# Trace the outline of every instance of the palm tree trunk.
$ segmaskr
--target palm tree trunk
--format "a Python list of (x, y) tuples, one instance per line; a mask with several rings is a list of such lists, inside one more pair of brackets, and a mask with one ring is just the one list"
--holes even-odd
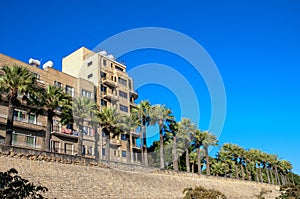
[(144, 165), (147, 166), (148, 166), (148, 161), (147, 146), (146, 131), (146, 126), (144, 126), (143, 131), (144, 132), (143, 136), (144, 150)]
[(5, 145), (10, 146), (12, 145), (12, 140), (13, 124), (14, 118), (13, 113), (15, 108), (15, 104), (14, 106), (16, 99), (16, 97), (12, 97), (9, 99), (8, 114), (6, 128)]
[(191, 169), (193, 174), (194, 172), (194, 163), (192, 163), (192, 168)]
[(186, 168), (187, 172), (190, 172), (190, 168), (189, 157), (189, 152), (187, 147), (186, 149)]
[(248, 168), (248, 164), (247, 161), (245, 167), (247, 175), (247, 180), (249, 180), (250, 182), (251, 178), (251, 174), (249, 172)]
[(274, 182), (273, 171), (273, 167), (272, 165), (270, 171), (271, 181), (274, 186)]
[(233, 172), (231, 162), (229, 165), (229, 169), (230, 175), (229, 173), (229, 178), (233, 178)]
[(283, 174), (281, 174), (281, 179), (282, 185), (285, 185), (286, 184), (284, 178)]
[(205, 152), (206, 160), (206, 175), (210, 175), (210, 167), (209, 158), (208, 151), (208, 147), (205, 146), (204, 148)]
[(77, 152), (78, 156), (79, 156), (86, 155), (81, 152), (83, 152), (82, 147), (83, 149), (83, 142), (82, 144), (83, 140), (83, 122), (80, 122), (79, 126), (78, 137), (77, 148)]
[(291, 176), (293, 185), (295, 185), (294, 176), (293, 172), (291, 170), (290, 174), (291, 172)]
[(132, 144), (131, 140), (130, 136), (131, 138), (131, 133), (129, 133), (129, 138), (127, 134), (126, 136), (126, 160), (129, 165), (131, 162), (131, 154)]
[(278, 172), (277, 166), (275, 166), (275, 173), (277, 184), (277, 185), (281, 185)]
[(144, 141), (143, 137), (144, 131), (144, 127), (142, 126), (140, 126), (140, 145), (141, 155), (141, 159), (142, 165), (145, 165), (144, 156)]
[(160, 140), (160, 169), (164, 169), (164, 158), (163, 143), (163, 138), (162, 125), (162, 121), (160, 121), (159, 124)]
[(132, 132), (130, 131), (129, 135), (130, 149), (130, 162), (133, 163), (133, 143)]
[(235, 162), (235, 175), (236, 179), (239, 179), (238, 168), (237, 162)]
[(106, 137), (105, 135), (106, 139), (106, 147), (105, 152), (106, 160), (109, 161), (110, 161), (110, 133), (106, 133)]
[(176, 136), (173, 136), (173, 169), (176, 171), (178, 171), (178, 164), (177, 149), (176, 151), (177, 145), (176, 140)]
[(200, 176), (201, 172), (201, 161), (200, 152), (200, 148), (198, 148), (197, 151), (197, 157), (198, 169), (198, 173)]
[(242, 176), (242, 180), (245, 180), (245, 175), (243, 165), (241, 162), (240, 164)]
[(259, 171), (259, 168), (255, 168), (256, 172), (255, 175), (256, 173), (256, 181), (259, 182), (260, 182), (259, 177), (259, 173), (258, 175)]
[(259, 169), (260, 178), (260, 182), (264, 183), (263, 182), (263, 178), (262, 174), (261, 167), (257, 168)]
[(270, 181), (270, 177), (268, 169), (266, 163), (265, 165), (265, 170), (267, 175), (267, 179), (269, 184), (272, 183)]
[(50, 151), (50, 143), (51, 133), (53, 126), (53, 111), (49, 109), (47, 112), (47, 125), (45, 138), (44, 149), (46, 151)]

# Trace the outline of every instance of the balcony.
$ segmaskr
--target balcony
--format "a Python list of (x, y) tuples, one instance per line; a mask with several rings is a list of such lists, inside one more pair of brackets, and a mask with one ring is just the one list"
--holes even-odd
[(77, 140), (78, 136), (78, 132), (77, 131), (73, 131), (73, 130), (58, 126), (59, 125), (55, 125), (54, 127), (53, 125), (53, 129), (51, 133), (51, 134), (59, 137), (63, 137), (75, 139)]
[[(43, 130), (45, 127), (42, 123), (38, 122), (34, 121), (36, 120), (31, 120), (24, 118), (14, 117), (14, 126), (16, 127), (28, 129), (36, 131)], [(5, 124), (7, 119), (7, 115), (2, 113), (1, 115), (0, 113), (0, 122)]]
[(118, 97), (114, 95), (111, 93), (106, 92), (102, 92), (102, 94), (103, 98), (104, 98), (111, 101), (118, 101)]
[(102, 77), (102, 83), (110, 87), (116, 88), (118, 86), (117, 83), (110, 79), (106, 77)]
[(118, 146), (121, 146), (122, 144), (120, 140), (112, 139), (111, 140), (111, 144)]
[(138, 93), (137, 92), (130, 89), (129, 92), (131, 97), (132, 96), (134, 99), (135, 101), (138, 97)]
[(130, 101), (130, 105), (132, 108), (136, 108), (137, 106), (135, 103)]

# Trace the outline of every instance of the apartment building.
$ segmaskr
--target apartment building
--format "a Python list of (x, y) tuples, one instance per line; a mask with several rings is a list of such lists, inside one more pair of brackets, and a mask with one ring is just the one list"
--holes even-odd
[[(42, 69), (39, 65), (33, 64), (31, 65), (2, 54), (0, 54), (0, 66), (7, 65), (11, 66), (16, 64), (17, 65), (25, 67), (37, 77), (37, 82), (39, 86), (44, 87), (48, 85), (55, 85), (62, 88), (74, 98), (82, 95), (94, 98), (96, 96), (94, 84), (91, 82), (81, 78), (77, 78), (65, 73), (59, 71), (52, 68), (47, 66)], [(30, 107), (23, 103), (21, 105), (16, 107), (14, 114), (14, 120), (13, 145), (18, 146), (40, 149), (43, 149), (46, 129), (46, 125), (47, 119), (46, 115), (40, 115), (30, 112)], [(51, 151), (53, 152), (71, 154), (78, 154), (77, 149), (77, 145), (78, 135), (76, 126), (62, 126), (59, 122), (59, 115), (54, 116), (54, 123), (51, 135)], [(84, 155), (90, 156), (94, 156), (97, 150), (95, 146), (95, 133), (97, 129), (87, 125), (84, 126), (83, 145), (84, 145), (83, 149)], [(0, 101), (0, 140), (3, 140), (5, 136), (6, 122), (8, 110), (8, 103), (5, 99)]]
[[(115, 107), (123, 114), (129, 114), (132, 108), (136, 106), (134, 100), (137, 99), (138, 95), (134, 90), (133, 80), (128, 75), (126, 72), (126, 66), (120, 62), (116, 61), (112, 55), (108, 55), (105, 51), (98, 52), (94, 52), (84, 47), (83, 47), (63, 58), (62, 63), (62, 72), (73, 76), (79, 78), (87, 80), (93, 83), (96, 88), (96, 100), (100, 108), (104, 106), (111, 106)], [(126, 161), (126, 138), (127, 134), (121, 134), (111, 139), (111, 160)], [(138, 161), (140, 158), (140, 149), (137, 145), (136, 142), (140, 135), (136, 132), (132, 132), (133, 138), (134, 161)], [(103, 138), (104, 134), (100, 133), (100, 139), (102, 144), (99, 148), (100, 158), (105, 158), (105, 139)]]

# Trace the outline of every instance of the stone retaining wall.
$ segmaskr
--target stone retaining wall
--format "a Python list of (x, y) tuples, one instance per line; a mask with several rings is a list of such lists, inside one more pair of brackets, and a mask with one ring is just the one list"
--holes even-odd
[(40, 151), (31, 150), (14, 147), (5, 147), (0, 145), (0, 171), (5, 171), (11, 168), (15, 168), (22, 177), (45, 186), (50, 190), (44, 195), (49, 198), (147, 198), (182, 198), (182, 192), (184, 188), (201, 185), (207, 188), (213, 188), (222, 192), (229, 198), (237, 199), (244, 198), (254, 199), (259, 194), (260, 190), (265, 189), (272, 191), (266, 198), (274, 198), (279, 195), (279, 187), (277, 186), (260, 183), (207, 176), (188, 173), (160, 170), (153, 168), (147, 168), (137, 165), (136, 166), (112, 162), (104, 162), (106, 161), (97, 162), (91, 158), (84, 158), (73, 156), (58, 154), (47, 153)]

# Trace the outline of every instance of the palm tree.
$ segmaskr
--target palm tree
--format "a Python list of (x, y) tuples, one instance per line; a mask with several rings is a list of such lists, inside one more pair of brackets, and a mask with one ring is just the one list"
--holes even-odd
[(152, 124), (157, 124), (159, 125), (160, 143), (160, 168), (163, 169), (164, 167), (164, 156), (163, 147), (164, 147), (163, 140), (164, 142), (163, 135), (163, 128), (165, 124), (165, 122), (170, 121), (174, 119), (174, 116), (172, 115), (172, 111), (164, 105), (156, 105), (152, 107), (151, 111), (150, 111), (152, 116), (151, 121)]
[(195, 131), (197, 130), (196, 126), (192, 123), (190, 119), (185, 118), (181, 118), (183, 119), (179, 122), (178, 123), (178, 141), (181, 142), (184, 147), (186, 158), (186, 168), (187, 172), (190, 172), (189, 155), (189, 148), (191, 144), (191, 142), (194, 138)]
[(208, 151), (209, 146), (217, 146), (218, 141), (215, 135), (212, 134), (207, 131), (206, 130), (204, 137), (203, 143), (203, 147), (205, 151), (206, 161), (206, 175), (210, 175), (210, 167)]
[(90, 98), (82, 97), (77, 97), (79, 98), (75, 98), (72, 104), (73, 105), (72, 108), (73, 118), (75, 122), (78, 127), (79, 131), (78, 132), (78, 138), (77, 151), (78, 155), (82, 155), (82, 149), (83, 131), (83, 127), (84, 121), (88, 121), (90, 123), (92, 122), (93, 118), (95, 115), (97, 110), (97, 106), (95, 102)]
[(111, 134), (114, 136), (120, 134), (121, 132), (120, 125), (121, 117), (119, 113), (117, 111), (115, 107), (102, 107), (101, 111), (98, 112), (97, 115), (98, 122), (103, 131), (105, 135), (106, 141), (106, 147), (105, 152), (106, 160), (109, 161), (110, 161), (110, 142)]
[(121, 124), (120, 128), (124, 131), (126, 132), (126, 140), (127, 138), (126, 145), (126, 151), (127, 163), (133, 163), (133, 143), (132, 132), (137, 130), (136, 129), (140, 126), (140, 121), (136, 114), (131, 113), (130, 115), (122, 115), (122, 119), (120, 124)]
[(53, 129), (53, 117), (58, 113), (56, 112), (60, 112), (61, 118), (61, 122), (65, 119), (64, 116), (70, 117), (70, 121), (71, 119), (70, 114), (72, 113), (71, 108), (72, 98), (69, 94), (65, 93), (62, 89), (56, 86), (52, 85), (48, 85), (45, 90), (43, 88), (43, 92), (39, 92), (36, 98), (35, 102), (40, 108), (46, 112), (47, 116), (47, 125), (45, 138), (44, 149), (46, 151), (50, 151), (50, 141), (51, 133)]
[(227, 169), (228, 165), (227, 164), (223, 162), (218, 160), (219, 159), (211, 158), (211, 171), (212, 175), (219, 176), (224, 176), (226, 174), (226, 170), (229, 170)]
[(171, 137), (172, 141), (172, 145), (173, 161), (173, 169), (176, 171), (178, 171), (178, 161), (177, 144), (177, 139), (178, 127), (178, 123), (174, 121), (169, 123), (169, 129), (167, 133), (168, 136)]
[(200, 151), (201, 151), (201, 147), (203, 147), (203, 142), (205, 138), (205, 133), (198, 129), (195, 132), (193, 143), (194, 147), (197, 151), (197, 158), (198, 170), (198, 174), (201, 174), (202, 169), (201, 168), (201, 162), (202, 158), (206, 155), (205, 154), (201, 154)]
[(194, 166), (197, 160), (197, 153), (193, 151), (193, 153), (192, 151), (189, 155), (189, 163), (192, 165), (191, 172), (194, 173)]
[(33, 85), (35, 81), (35, 77), (34, 76), (30, 71), (23, 67), (15, 65), (11, 67), (11, 66), (4, 65), (1, 69), (1, 70), (4, 74), (0, 77), (0, 89), (6, 93), (7, 93), (8, 103), (8, 114), (6, 126), (6, 130), (5, 145), (11, 145), (12, 143), (13, 122), (14, 120), (13, 115), (16, 105), (20, 103), (18, 99), (18, 95), (22, 95), (22, 97), (24, 96), (29, 92), (30, 92)]
[(147, 144), (146, 135), (146, 126), (148, 126), (151, 118), (150, 113), (149, 114), (151, 106), (149, 101), (147, 100), (143, 100), (145, 101), (140, 101), (140, 102), (135, 109), (132, 110), (133, 113), (136, 114), (140, 121), (140, 139), (141, 151), (142, 161), (143, 165), (148, 166)]
[(253, 165), (253, 168), (255, 177), (255, 181), (258, 182), (260, 181), (258, 174), (259, 167), (258, 169), (257, 166), (259, 166), (258, 160), (259, 158), (259, 150), (255, 149), (250, 149), (249, 151), (248, 149), (249, 158), (251, 161)]

